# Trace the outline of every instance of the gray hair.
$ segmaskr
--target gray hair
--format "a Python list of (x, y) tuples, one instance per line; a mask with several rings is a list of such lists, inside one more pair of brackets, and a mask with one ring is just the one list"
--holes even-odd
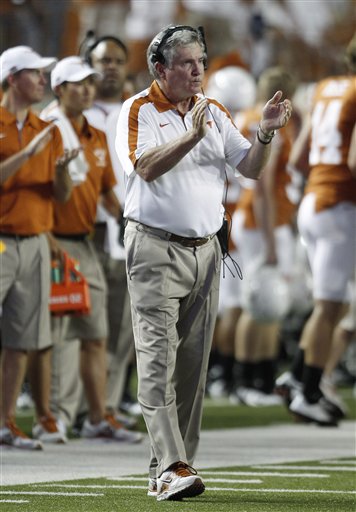
[[(156, 35), (151, 42), (147, 50), (147, 62), (149, 71), (154, 79), (160, 79), (156, 69), (156, 62), (162, 62), (168, 69), (172, 64), (177, 52), (178, 48), (184, 47), (197, 42), (201, 47), (204, 53), (204, 59), (207, 59), (204, 37), (201, 31), (188, 26), (173, 26), (168, 26)], [(165, 38), (171, 29), (172, 33), (166, 40)], [(163, 46), (161, 44), (163, 40)]]

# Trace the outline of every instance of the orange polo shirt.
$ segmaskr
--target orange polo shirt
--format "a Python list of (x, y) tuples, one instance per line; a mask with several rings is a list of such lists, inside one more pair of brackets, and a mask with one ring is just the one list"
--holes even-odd
[[(61, 136), (59, 131), (56, 127), (52, 132), (52, 139), (40, 153), (28, 159), (18, 170), (14, 175), (7, 179), (0, 189), (0, 232), (21, 235), (35, 235), (45, 232), (51, 231), (53, 223), (53, 184), (55, 172), (55, 162), (63, 153), (63, 148)], [(18, 129), (15, 116), (0, 106), (0, 161), (4, 161), (21, 150), (41, 131), (49, 124), (39, 118), (30, 110), (21, 131)]]
[(112, 167), (105, 133), (93, 127), (86, 120), (81, 130), (73, 121), (72, 123), (73, 127), (78, 137), (80, 144), (83, 148), (84, 154), (89, 166), (89, 170), (86, 176), (86, 180), (79, 185), (74, 187), (70, 198), (65, 204), (55, 201), (54, 206), (54, 221), (53, 234), (69, 235), (88, 233), (93, 230), (96, 217), (97, 205), (100, 194), (107, 192), (115, 186), (116, 180)]

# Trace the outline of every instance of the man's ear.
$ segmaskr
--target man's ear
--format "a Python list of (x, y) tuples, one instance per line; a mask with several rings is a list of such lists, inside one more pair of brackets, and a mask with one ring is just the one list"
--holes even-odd
[(13, 86), (16, 80), (16, 74), (10, 73), (6, 79), (9, 85), (12, 86)]
[(166, 72), (165, 74), (166, 67), (165, 65), (159, 62), (156, 62), (155, 65), (156, 70), (159, 75), (160, 78), (165, 78)]
[(63, 84), (59, 85), (54, 88), (54, 93), (56, 97), (60, 98), (62, 95), (62, 90)]

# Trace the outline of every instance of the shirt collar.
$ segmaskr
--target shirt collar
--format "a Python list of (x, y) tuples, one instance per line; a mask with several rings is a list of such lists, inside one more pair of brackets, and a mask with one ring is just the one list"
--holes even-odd
[[(36, 129), (40, 129), (44, 127), (39, 117), (30, 110), (29, 110), (26, 118), (24, 123), (25, 125), (29, 125)], [(10, 112), (5, 108), (1, 106), (0, 109), (0, 119), (3, 124), (8, 125), (15, 123), (16, 125), (17, 120), (15, 115)]]
[(84, 122), (82, 128), (79, 128), (78, 124), (72, 121), (71, 122), (72, 125), (75, 131), (79, 137), (83, 136), (89, 139), (94, 135), (94, 131), (93, 127), (89, 124), (85, 116), (84, 117)]
[[(149, 92), (148, 96), (149, 100), (153, 102), (160, 113), (165, 112), (169, 110), (177, 110), (175, 105), (173, 105), (165, 95), (157, 82), (158, 81), (154, 81), (149, 88)], [(197, 102), (198, 97), (197, 95), (192, 96), (193, 103)]]

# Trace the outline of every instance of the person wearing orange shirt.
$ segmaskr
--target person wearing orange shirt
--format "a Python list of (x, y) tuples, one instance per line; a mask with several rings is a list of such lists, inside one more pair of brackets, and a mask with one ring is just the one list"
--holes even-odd
[(4, 51), (0, 58), (2, 97), (0, 109), (0, 182), (1, 203), (0, 220), (0, 248), (2, 269), (0, 275), (0, 302), (3, 308), (2, 327), (2, 363), (0, 444), (27, 449), (42, 449), (42, 443), (25, 435), (15, 424), (16, 400), (20, 392), (28, 361), (32, 363), (35, 357), (36, 372), (30, 372), (30, 381), (33, 392), (38, 422), (60, 441), (61, 435), (49, 410), (49, 395), (51, 344), (49, 307), (50, 277), (50, 251), (46, 235), (53, 227), (53, 197), (60, 202), (68, 201), (73, 186), (66, 167), (77, 154), (77, 150), (63, 154), (62, 140), (58, 129), (41, 120), (29, 108), (44, 98), (46, 79), (44, 73), (54, 66), (56, 58), (43, 58), (28, 46), (17, 46)]
[(306, 244), (313, 280), (313, 290), (314, 308), (302, 332), (298, 353), (295, 359), (289, 380), (284, 378), (286, 387), (295, 388), (289, 408), (293, 414), (321, 425), (336, 425), (344, 413), (330, 395), (325, 393), (321, 380), (330, 356), (334, 331), (352, 298), (348, 288), (354, 286), (356, 258), (356, 172), (354, 140), (356, 136), (356, 33), (347, 48), (346, 54), (349, 74), (324, 79), (316, 85), (311, 112), (307, 119), (291, 156), (291, 164), (305, 171), (305, 155), (308, 155), (309, 174), (304, 196), (298, 212), (298, 228)]
[[(107, 287), (104, 274), (93, 243), (90, 236), (94, 229), (98, 200), (114, 219), (119, 219), (121, 212), (120, 205), (114, 190), (116, 180), (110, 159), (105, 133), (91, 126), (83, 114), (84, 110), (90, 108), (94, 99), (96, 90), (95, 77), (99, 74), (79, 57), (73, 56), (61, 60), (51, 72), (51, 86), (58, 99), (59, 106), (52, 109), (49, 115), (55, 118), (61, 131), (63, 139), (69, 144), (79, 145), (83, 149), (81, 162), (72, 162), (78, 164), (69, 169), (76, 184), (70, 199), (64, 207), (57, 200), (54, 205), (54, 219), (53, 234), (63, 250), (78, 261), (81, 271), (89, 283), (91, 308), (90, 314), (76, 317), (53, 318), (53, 332), (56, 339), (62, 343), (68, 340), (80, 339), (80, 371), (89, 412), (81, 430), (81, 435), (88, 438), (107, 437), (117, 441), (140, 442), (143, 435), (125, 429), (116, 419), (114, 414), (106, 414), (106, 381), (107, 367), (106, 342), (108, 333), (107, 316)], [(57, 404), (59, 410), (62, 404)]]

